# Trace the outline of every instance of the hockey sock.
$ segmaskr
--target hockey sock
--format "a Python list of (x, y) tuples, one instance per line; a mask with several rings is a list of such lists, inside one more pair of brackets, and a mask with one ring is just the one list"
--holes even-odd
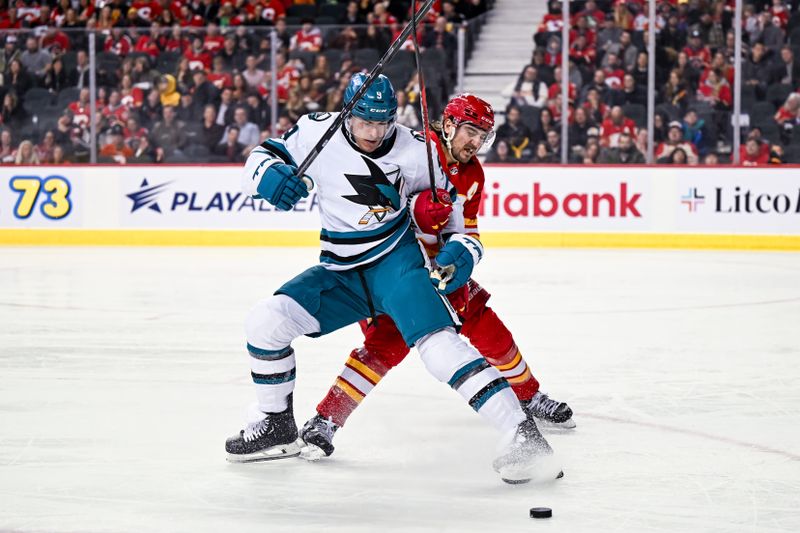
[(530, 371), (515, 342), (510, 331), (490, 307), (483, 306), (465, 316), (462, 332), (491, 365), (497, 368), (510, 384), (514, 392), (520, 400), (531, 400), (539, 389), (539, 383)]
[(317, 412), (325, 418), (330, 418), (339, 427), (343, 426), (350, 415), (358, 406), (364, 398), (386, 374), (390, 368), (364, 347), (352, 351), (342, 371), (325, 397), (317, 407)]
[(251, 376), (255, 385), (258, 405), (259, 410), (266, 413), (277, 413), (285, 411), (288, 406), (287, 398), (293, 392), (295, 376), (295, 358), (293, 349), (289, 346), (281, 350), (266, 350), (255, 347), (248, 343), (247, 347), (250, 357)]
[(452, 328), (446, 328), (419, 339), (417, 346), (425, 366), (432, 375), (458, 392), (469, 404), (477, 412), (499, 430), (504, 433), (515, 428), (526, 417), (510, 387), (508, 381), (470, 346), (460, 339)]

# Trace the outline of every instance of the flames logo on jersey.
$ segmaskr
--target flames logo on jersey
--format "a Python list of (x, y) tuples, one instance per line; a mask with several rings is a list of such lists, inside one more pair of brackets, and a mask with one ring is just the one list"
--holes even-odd
[[(369, 175), (351, 174), (345, 174), (345, 176), (357, 194), (342, 197), (356, 204), (367, 206), (368, 210), (359, 220), (359, 224), (367, 224), (373, 216), (379, 221), (383, 220), (387, 213), (397, 212), (401, 207), (400, 191), (403, 181), (399, 167), (386, 173), (374, 162), (363, 155), (362, 157), (369, 171)], [(394, 184), (390, 179), (389, 175), (395, 178)]]

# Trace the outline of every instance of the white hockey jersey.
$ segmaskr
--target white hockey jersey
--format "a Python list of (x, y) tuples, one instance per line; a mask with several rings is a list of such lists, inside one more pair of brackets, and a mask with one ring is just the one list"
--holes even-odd
[[(430, 187), (426, 148), (422, 135), (398, 124), (393, 135), (377, 152), (366, 154), (348, 139), (343, 127), (336, 132), (305, 174), (314, 181), (321, 220), (321, 263), (332, 270), (345, 270), (369, 264), (389, 253), (398, 243), (411, 224), (408, 206), (410, 196)], [(314, 113), (301, 117), (296, 124), (279, 139), (270, 139), (252, 151), (245, 165), (242, 188), (246, 194), (258, 198), (257, 188), (265, 170), (276, 162), (298, 165), (312, 149), (335, 118), (335, 113)], [(462, 207), (458, 201), (444, 233), (464, 233)], [(432, 145), (436, 186), (449, 191), (453, 189), (441, 167), (435, 146)]]

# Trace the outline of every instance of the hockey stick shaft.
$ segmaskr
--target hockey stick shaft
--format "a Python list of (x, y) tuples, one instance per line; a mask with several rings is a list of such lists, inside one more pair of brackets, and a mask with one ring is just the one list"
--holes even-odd
[[(417, 24), (427, 13), (435, 0), (426, 0), (411, 20), (405, 27), (372, 69), (364, 82), (309, 153), (297, 169), (297, 175), (302, 177), (310, 166), (350, 114), (360, 98), (364, 95), (368, 88), (383, 70), (384, 66), (393, 59)], [(310, 180), (303, 179), (308, 188)]]
[[(429, 175), (430, 187), (432, 194), (432, 199), (434, 203), (438, 203), (439, 199), (436, 190), (431, 144), (430, 143), (431, 139), (429, 127), (428, 109), (422, 64), (420, 55), (416, 24), (414, 24), (413, 33), (413, 41), (418, 78), (420, 89), (420, 104), (424, 138), (426, 146), (428, 171)], [(413, 0), (413, 6), (416, 8), (417, 0)]]

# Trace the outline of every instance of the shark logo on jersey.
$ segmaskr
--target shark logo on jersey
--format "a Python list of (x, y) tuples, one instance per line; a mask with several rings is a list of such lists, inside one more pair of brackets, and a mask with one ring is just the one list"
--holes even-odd
[[(373, 216), (379, 221), (383, 220), (387, 214), (399, 210), (401, 206), (400, 191), (403, 180), (399, 167), (386, 173), (374, 162), (363, 155), (362, 157), (370, 173), (366, 175), (354, 174), (344, 174), (357, 194), (342, 196), (346, 199), (357, 204), (367, 206), (369, 210), (359, 219), (359, 224), (367, 224)], [(389, 176), (396, 177), (393, 184)]]

